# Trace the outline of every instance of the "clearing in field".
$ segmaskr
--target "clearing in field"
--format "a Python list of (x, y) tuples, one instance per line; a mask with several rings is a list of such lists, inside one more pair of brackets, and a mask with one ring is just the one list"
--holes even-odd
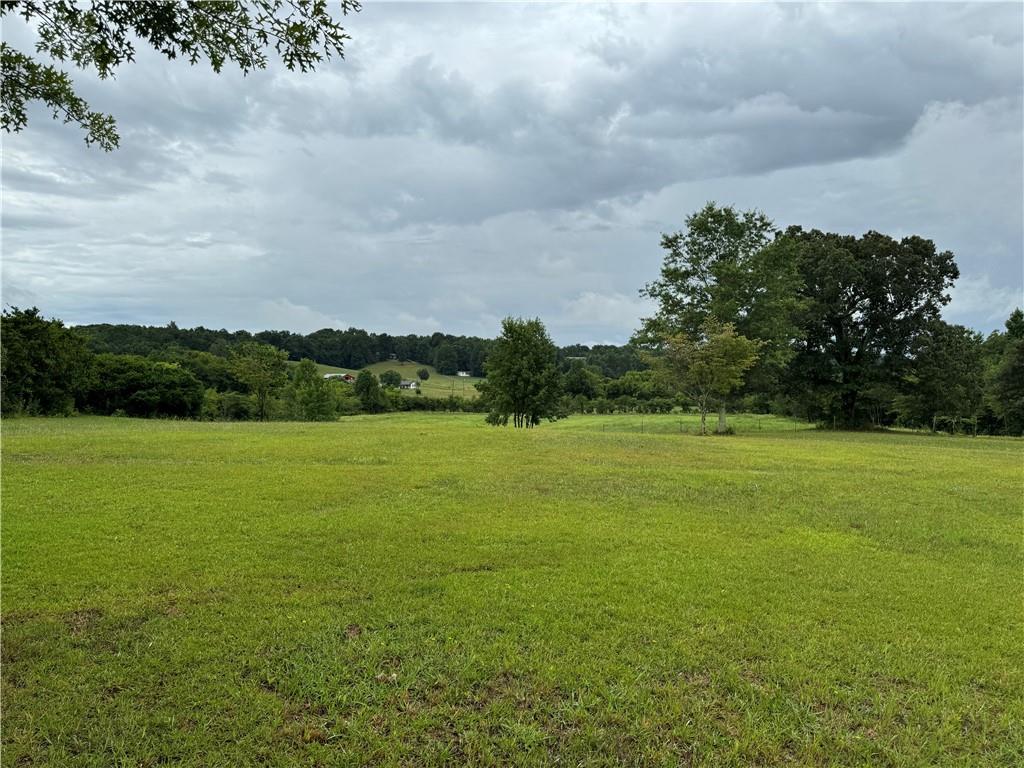
[(497, 765), (1020, 765), (1023, 755), (1021, 442), (1008, 439), (954, 439), (905, 434), (834, 434), (777, 419), (738, 419), (734, 438), (699, 438), (677, 417), (578, 417), (530, 431), (489, 429), (478, 416), (400, 414), (321, 424), (193, 423), (94, 418), (7, 420), (3, 426), (3, 765), (12, 765)]

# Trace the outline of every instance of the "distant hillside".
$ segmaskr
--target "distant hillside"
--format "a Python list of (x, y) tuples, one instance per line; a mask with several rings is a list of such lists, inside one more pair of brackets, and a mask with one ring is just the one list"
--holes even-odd
[[(377, 376), (388, 370), (395, 370), (405, 379), (419, 381), (423, 396), (441, 398), (453, 395), (473, 399), (480, 395), (474, 385), (483, 379), (479, 377), (463, 377), (441, 374), (432, 366), (412, 361), (402, 361), (388, 360), (365, 366)], [(350, 373), (358, 376), (359, 370), (317, 364), (323, 373)], [(430, 372), (430, 377), (424, 381), (419, 380), (417, 372), (424, 367)], [(410, 391), (409, 396), (418, 396)]]
[[(233, 345), (246, 340), (258, 340), (286, 351), (292, 361), (308, 358), (320, 364), (350, 370), (387, 363), (393, 354), (398, 360), (416, 361), (417, 367), (428, 366), (442, 376), (453, 376), (460, 370), (469, 371), (475, 379), (484, 376), (484, 365), (494, 340), (436, 333), (429, 336), (377, 334), (354, 328), (345, 330), (323, 329), (307, 335), (271, 330), (258, 332), (217, 330), (200, 327), (185, 329), (171, 323), (165, 326), (119, 325), (103, 324), (76, 327), (76, 331), (86, 336), (93, 351), (124, 354), (161, 355), (171, 349), (191, 349), (226, 357)], [(573, 345), (560, 349), (562, 363), (579, 357), (608, 377), (617, 378), (627, 371), (646, 369), (635, 348), (628, 346), (600, 345), (592, 347)]]

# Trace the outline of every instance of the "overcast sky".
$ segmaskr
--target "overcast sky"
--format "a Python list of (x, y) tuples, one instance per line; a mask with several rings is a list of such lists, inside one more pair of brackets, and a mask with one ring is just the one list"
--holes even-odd
[[(345, 24), (352, 36), (345, 58), (304, 76), (277, 67), (244, 78), (229, 66), (219, 75), (144, 51), (107, 83), (76, 71), (76, 81), (93, 106), (117, 118), (122, 146), (109, 155), (84, 145), (80, 130), (33, 111), (27, 131), (3, 137), (3, 301), (77, 323), (116, 322), (298, 331), (351, 326), (394, 333), (445, 332), (495, 336), (502, 315), (540, 316), (557, 343), (623, 343), (648, 309), (637, 290), (658, 274), (660, 233), (681, 228), (684, 217), (708, 200), (764, 210), (780, 228), (792, 224), (851, 233), (919, 234), (954, 252), (962, 274), (945, 318), (988, 332), (1023, 300), (1024, 184), (1022, 90), (1024, 5), (1012, 4), (656, 5), (381, 4), (371, 1)], [(21, 21), (8, 22), (3, 37), (18, 46), (32, 41)]]

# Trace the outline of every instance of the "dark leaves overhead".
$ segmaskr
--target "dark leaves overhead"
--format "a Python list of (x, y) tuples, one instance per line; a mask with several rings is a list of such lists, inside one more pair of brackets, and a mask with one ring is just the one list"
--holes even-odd
[[(120, 65), (134, 61), (139, 40), (171, 59), (183, 58), (193, 65), (205, 59), (217, 73), (230, 60), (245, 74), (267, 66), (271, 49), (289, 70), (308, 72), (325, 59), (344, 56), (344, 42), (350, 38), (330, 13), (326, 0), (273, 0), (142, 3), (102, 1), (81, 4), (68, 0), (41, 3), (36, 0), (3, 0), (3, 16), (19, 16), (35, 26), (38, 36), (36, 50), (57, 62), (69, 62), (82, 69), (93, 69), (102, 80), (111, 77)], [(85, 130), (85, 140), (109, 151), (119, 144), (113, 118), (90, 110), (74, 90), (70, 77), (52, 65), (40, 63), (4, 43), (2, 47), (2, 73), (3, 77), (2, 124), (5, 131), (21, 131), (27, 124), (26, 103), (39, 100), (52, 109), (55, 118), (77, 123)], [(339, 0), (342, 15), (360, 10), (358, 0)]]

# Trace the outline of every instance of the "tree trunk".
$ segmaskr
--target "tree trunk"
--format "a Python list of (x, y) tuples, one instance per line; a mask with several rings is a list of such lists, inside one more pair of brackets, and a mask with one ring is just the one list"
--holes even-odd
[(718, 414), (718, 422), (716, 430), (718, 434), (723, 434), (727, 432), (728, 428), (727, 422), (726, 405), (724, 401), (719, 403)]
[(700, 412), (701, 420), (701, 429), (700, 434), (705, 437), (707, 433), (706, 426), (706, 414), (707, 412), (705, 408), (701, 408)]

